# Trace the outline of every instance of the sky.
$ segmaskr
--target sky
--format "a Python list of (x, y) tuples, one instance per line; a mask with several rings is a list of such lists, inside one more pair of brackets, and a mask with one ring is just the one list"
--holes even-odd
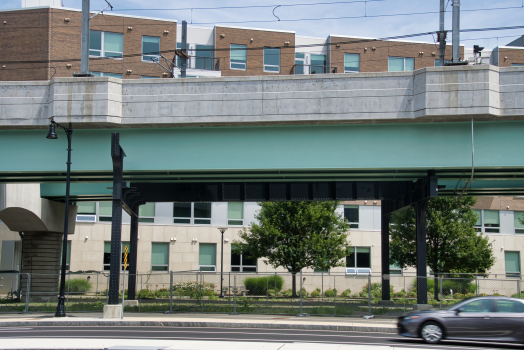
[[(299, 36), (326, 37), (331, 34), (361, 37), (382, 38), (428, 32), (438, 31), (440, 0), (285, 0), (254, 1), (248, 0), (200, 0), (186, 1), (160, 0), (109, 0), (113, 7), (113, 13), (169, 19), (186, 20), (189, 25), (212, 28), (214, 24), (293, 31)], [(461, 29), (508, 27), (524, 25), (524, 0), (461, 0)], [(470, 48), (477, 44), (491, 50), (497, 46), (503, 46), (524, 34), (524, 29), (504, 30), (461, 33), (461, 43)], [(452, 0), (445, 0), (447, 4), (445, 23), (445, 30), (452, 31)], [(21, 0), (0, 0), (0, 9), (21, 8)], [(98, 11), (108, 6), (104, 0), (91, 0), (91, 11)], [(62, 0), (64, 7), (81, 9), (82, 0)], [(405, 40), (432, 42), (436, 40), (434, 34), (410, 38)], [(259, 6), (247, 8), (223, 8), (226, 7), (245, 7), (247, 6)], [(448, 33), (448, 43), (451, 43), (451, 33)]]

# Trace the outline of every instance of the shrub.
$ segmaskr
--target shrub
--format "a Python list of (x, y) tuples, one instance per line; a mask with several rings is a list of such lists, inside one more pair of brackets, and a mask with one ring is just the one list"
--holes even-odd
[(71, 279), (67, 281), (66, 280), (65, 289), (67, 292), (68, 290), (70, 294), (83, 294), (90, 291), (92, 287), (90, 281), (86, 279), (79, 278), (77, 279)]
[(245, 289), (249, 291), (248, 294), (253, 295), (265, 295), (269, 289), (275, 289), (275, 283), (276, 285), (276, 291), (279, 292), (282, 288), (284, 282), (283, 277), (279, 276), (272, 275), (268, 277), (250, 277), (246, 278), (243, 282)]
[(337, 294), (337, 289), (335, 288), (333, 289), (329, 289), (324, 292), (324, 296), (327, 297), (335, 297)]
[(154, 293), (151, 291), (147, 289), (143, 289), (139, 291), (136, 296), (138, 298), (152, 298), (154, 297)]
[(282, 292), (284, 297), (288, 297), (288, 298), (292, 296), (292, 291), (293, 290), (289, 289), (287, 290), (286, 290)]
[(350, 297), (351, 295), (351, 291), (348, 287), (348, 289), (344, 290), (341, 294), (342, 297)]
[[(302, 289), (302, 297), (307, 297), (308, 295), (308, 293), (304, 287)], [(297, 293), (299, 295), (300, 295), (298, 291)]]
[(318, 288), (317, 288), (309, 294), (311, 295), (309, 296), (316, 298), (320, 297), (321, 290)]
[[(470, 293), (475, 294), (476, 290), (476, 285), (471, 278), (466, 278), (448, 279), (444, 278), (442, 282), (442, 291), (445, 296), (451, 294), (450, 290), (453, 290), (453, 293), (457, 293), (466, 294)], [(434, 293), (435, 283), (434, 278), (427, 278), (427, 288), (428, 292)], [(416, 278), (413, 283), (413, 289), (411, 290), (416, 290)], [(437, 285), (438, 289), (441, 287)]]

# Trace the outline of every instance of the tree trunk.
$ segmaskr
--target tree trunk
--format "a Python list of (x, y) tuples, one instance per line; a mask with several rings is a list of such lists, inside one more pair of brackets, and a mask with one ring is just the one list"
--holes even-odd
[(292, 273), (292, 297), (296, 298), (297, 297), (296, 290), (296, 273)]

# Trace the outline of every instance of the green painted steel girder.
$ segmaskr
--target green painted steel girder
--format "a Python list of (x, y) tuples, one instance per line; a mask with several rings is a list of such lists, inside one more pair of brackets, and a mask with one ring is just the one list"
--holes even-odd
[[(110, 152), (111, 132), (119, 132), (121, 144), (128, 156), (124, 159), (124, 180), (130, 182), (175, 182), (280, 181), (411, 181), (422, 177), (430, 170), (435, 170), (440, 179), (446, 179), (452, 182), (468, 178), (471, 173), (471, 124), (467, 122), (439, 123), (277, 126), (252, 126), (184, 128), (88, 129), (74, 130), (72, 142), (72, 183), (101, 183), (105, 186), (113, 180)], [(59, 140), (46, 140), (47, 129), (34, 130), (0, 130), (0, 182), (61, 182), (65, 180), (66, 136), (59, 134)], [(522, 150), (524, 145), (524, 121), (493, 121), (489, 122), (475, 122), (475, 179), (524, 181)], [(518, 185), (497, 187), (507, 189), (524, 187)], [(97, 191), (96, 195), (107, 196), (107, 192)], [(94, 195), (86, 189), (85, 196)]]

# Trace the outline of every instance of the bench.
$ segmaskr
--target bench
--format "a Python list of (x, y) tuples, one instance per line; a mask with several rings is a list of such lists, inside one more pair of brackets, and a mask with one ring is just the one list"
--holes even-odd
[(239, 295), (239, 293), (242, 293), (242, 297), (246, 297), (247, 292), (249, 292), (249, 290), (241, 288), (225, 287), (223, 287), (224, 294), (229, 296), (234, 295)]

